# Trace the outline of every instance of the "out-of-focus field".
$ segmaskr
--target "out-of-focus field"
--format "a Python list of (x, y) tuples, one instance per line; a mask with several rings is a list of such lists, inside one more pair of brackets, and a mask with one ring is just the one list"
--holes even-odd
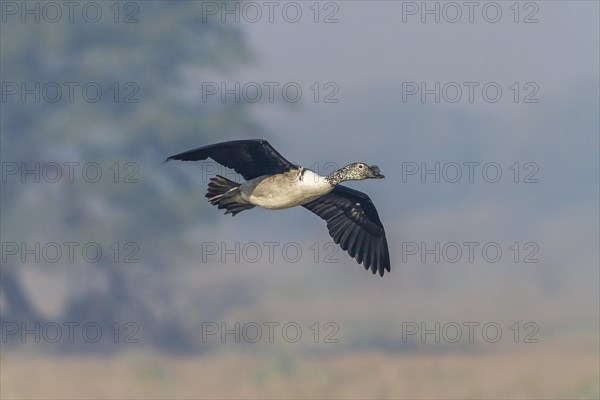
[(252, 353), (227, 354), (223, 352), (205, 356), (180, 356), (135, 353), (108, 357), (58, 356), (41, 358), (22, 351), (4, 352), (1, 359), (1, 399), (39, 399), (158, 398), (445, 398), (562, 398), (567, 399), (600, 398), (599, 339), (597, 335), (577, 336), (573, 335), (533, 344), (492, 348), (477, 353), (446, 353), (413, 352), (401, 353), (357, 352), (341, 355), (322, 355), (274, 357)]

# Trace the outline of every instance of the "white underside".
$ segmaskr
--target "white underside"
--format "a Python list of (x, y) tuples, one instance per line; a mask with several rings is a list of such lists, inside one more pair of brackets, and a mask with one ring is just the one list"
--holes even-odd
[(333, 188), (323, 177), (309, 170), (305, 170), (301, 181), (299, 172), (295, 170), (282, 174), (259, 177), (246, 182), (241, 185), (239, 199), (243, 202), (252, 204), (256, 206), (268, 209), (284, 209), (304, 204), (330, 192)]

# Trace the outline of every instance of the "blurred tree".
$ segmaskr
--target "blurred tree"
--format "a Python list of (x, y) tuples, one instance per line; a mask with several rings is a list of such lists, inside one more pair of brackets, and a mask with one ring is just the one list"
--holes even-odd
[[(73, 184), (64, 175), (58, 183), (22, 183), (19, 178), (3, 179), (0, 197), (2, 218), (0, 229), (3, 242), (94, 241), (104, 245), (132, 243), (139, 248), (139, 264), (114, 263), (108, 253), (96, 264), (81, 265), (81, 274), (65, 272), (69, 293), (63, 315), (64, 319), (110, 323), (114, 321), (136, 321), (144, 328), (144, 341), (169, 348), (188, 349), (189, 344), (165, 283), (170, 267), (186, 249), (181, 233), (200, 223), (203, 188), (197, 188), (197, 177), (182, 168), (170, 168), (161, 163), (171, 153), (228, 137), (256, 136), (256, 127), (243, 104), (204, 104), (193, 86), (209, 74), (227, 73), (240, 63), (251, 61), (251, 56), (240, 30), (213, 20), (203, 22), (201, 2), (157, 2), (119, 2), (122, 13), (130, 15), (137, 23), (115, 23), (110, 15), (94, 24), (77, 17), (72, 23), (65, 16), (57, 23), (22, 23), (19, 18), (10, 18), (1, 26), (0, 51), (1, 81), (28, 85), (56, 83), (64, 90), (58, 102), (36, 101), (34, 95), (8, 97), (2, 104), (0, 119), (2, 161), (6, 163), (67, 162), (97, 162), (106, 176), (94, 184), (83, 181), (78, 168)], [(4, 305), (0, 310), (2, 320), (41, 320), (40, 314), (31, 304), (20, 280), (27, 265), (12, 261), (2, 265), (1, 287)], [(96, 103), (82, 98), (83, 85), (91, 82), (102, 87), (102, 96)], [(76, 82), (74, 102), (69, 101), (66, 82)], [(62, 266), (57, 264), (37, 273), (58, 274)], [(102, 3), (104, 12), (108, 11), (109, 3)], [(123, 183), (128, 174), (133, 183)]]

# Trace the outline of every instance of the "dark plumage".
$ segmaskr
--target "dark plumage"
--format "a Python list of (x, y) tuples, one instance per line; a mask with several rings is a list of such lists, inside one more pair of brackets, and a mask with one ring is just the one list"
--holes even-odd
[(165, 162), (171, 160), (194, 161), (204, 160), (211, 158), (226, 167), (234, 170), (248, 180), (261, 176), (280, 174), (298, 166), (288, 161), (282, 156), (264, 139), (252, 139), (250, 140), (238, 140), (214, 144), (201, 147), (168, 157)]
[(337, 244), (360, 264), (361, 262), (368, 271), (369, 267), (373, 273), (379, 272), (382, 277), (385, 269), (390, 273), (390, 260), (388, 246), (384, 228), (377, 211), (368, 195), (341, 185), (338, 185), (329, 193), (302, 206), (314, 213), (327, 222), (328, 232)]

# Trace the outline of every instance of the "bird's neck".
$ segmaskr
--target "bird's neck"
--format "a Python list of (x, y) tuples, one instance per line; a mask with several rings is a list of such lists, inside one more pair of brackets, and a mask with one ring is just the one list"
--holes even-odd
[(330, 174), (325, 177), (325, 180), (333, 187), (343, 182), (348, 180), (346, 167), (337, 170)]

